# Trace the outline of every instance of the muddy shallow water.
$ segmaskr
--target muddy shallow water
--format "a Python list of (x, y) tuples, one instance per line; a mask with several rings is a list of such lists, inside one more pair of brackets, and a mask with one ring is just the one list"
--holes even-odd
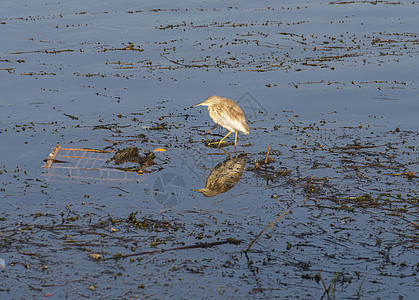
[[(280, 4), (243, 2), (227, 5), (222, 2), (140, 3), (129, 1), (103, 1), (86, 4), (82, 1), (4, 1), (0, 3), (0, 85), (2, 93), (0, 101), (0, 298), (177, 298), (281, 298), (318, 299), (389, 298), (414, 299), (418, 291), (418, 146), (419, 134), (418, 63), (418, 4), (414, 2), (373, 1), (285, 1)], [(206, 109), (191, 107), (213, 94), (236, 100), (245, 112), (251, 134), (239, 135), (236, 153), (230, 136), (224, 149), (208, 147), (206, 142), (220, 139), (227, 132), (220, 127), (204, 135), (213, 125)], [(138, 149), (133, 159), (122, 162), (112, 159), (118, 151)]]

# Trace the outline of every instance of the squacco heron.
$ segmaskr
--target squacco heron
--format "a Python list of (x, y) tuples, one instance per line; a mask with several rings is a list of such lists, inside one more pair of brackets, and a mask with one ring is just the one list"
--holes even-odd
[(227, 129), (230, 132), (219, 141), (210, 144), (217, 144), (217, 142), (219, 147), (223, 141), (233, 132), (235, 132), (235, 142), (234, 146), (236, 147), (237, 143), (237, 135), (238, 131), (239, 131), (245, 134), (249, 134), (249, 128), (246, 122), (244, 114), (242, 110), (237, 103), (230, 99), (225, 98), (217, 96), (210, 96), (203, 102), (194, 106), (208, 106), (209, 114), (213, 121), (218, 124)]

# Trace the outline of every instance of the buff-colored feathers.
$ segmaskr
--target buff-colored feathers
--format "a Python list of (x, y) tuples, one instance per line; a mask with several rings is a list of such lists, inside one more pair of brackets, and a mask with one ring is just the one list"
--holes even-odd
[(223, 140), (232, 132), (236, 132), (236, 142), (237, 140), (237, 130), (245, 134), (249, 134), (249, 128), (246, 122), (244, 114), (242, 110), (237, 103), (230, 99), (225, 98), (217, 96), (210, 96), (203, 102), (194, 106), (208, 106), (209, 114), (215, 123), (220, 125), (225, 128), (229, 131), (228, 135), (223, 138), (219, 143), (219, 146)]

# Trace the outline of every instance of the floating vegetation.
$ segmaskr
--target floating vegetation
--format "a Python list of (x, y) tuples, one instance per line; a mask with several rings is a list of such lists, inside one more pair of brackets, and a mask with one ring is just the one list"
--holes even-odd
[(133, 212), (129, 215), (128, 219), (128, 223), (133, 225), (136, 228), (143, 229), (141, 230), (156, 231), (158, 232), (163, 231), (175, 231), (179, 230), (182, 226), (182, 225), (177, 223), (177, 221), (170, 222), (166, 221), (154, 220), (155, 219), (144, 218), (140, 220), (138, 220), (136, 216), (137, 216), (138, 212)]
[[(122, 149), (117, 150), (117, 151), (111, 159), (106, 162), (109, 163), (114, 162), (118, 169), (125, 171), (132, 171), (141, 173), (145, 172), (149, 172), (149, 168), (155, 165), (155, 154), (152, 152), (145, 153), (145, 155), (141, 156), (138, 148), (133, 146), (129, 146), (129, 147)], [(134, 163), (134, 165), (126, 166), (119, 166), (122, 164), (128, 163)]]
[(114, 155), (110, 160), (110, 161), (114, 161), (116, 165), (119, 165), (126, 162), (132, 162), (136, 163), (140, 162), (141, 157), (140, 156), (138, 148), (133, 146), (131, 146), (126, 148), (117, 150), (117, 151)]

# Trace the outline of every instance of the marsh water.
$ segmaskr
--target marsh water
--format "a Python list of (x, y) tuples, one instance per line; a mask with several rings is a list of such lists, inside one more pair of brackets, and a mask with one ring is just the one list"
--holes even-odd
[[(161, 1), (0, 1), (0, 299), (32, 298), (171, 298), (416, 299), (419, 287), (418, 266), (418, 195), (419, 100), (418, 96), (419, 4), (413, 1), (282, 1), (278, 3), (247, 1), (182, 1), (177, 3)], [(206, 108), (191, 107), (212, 94), (233, 99), (242, 107), (250, 128), (250, 135), (239, 134), (235, 151), (231, 135), (221, 149), (207, 144), (220, 139), (227, 133), (221, 126), (206, 134), (214, 126)], [(134, 159), (118, 164), (114, 155), (138, 149)]]

